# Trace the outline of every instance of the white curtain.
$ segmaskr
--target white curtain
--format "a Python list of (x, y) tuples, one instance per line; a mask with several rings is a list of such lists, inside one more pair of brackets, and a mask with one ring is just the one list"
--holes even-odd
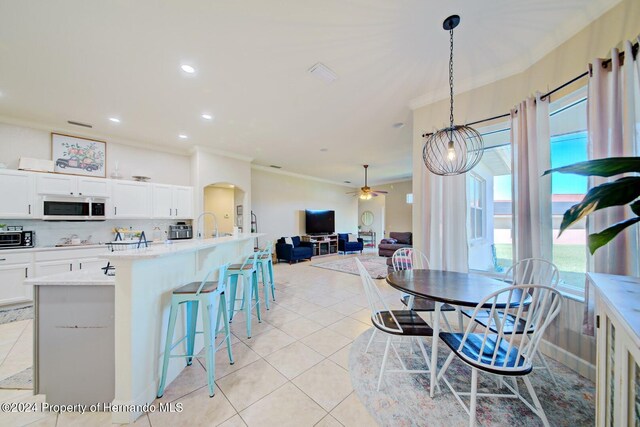
[(425, 252), (433, 269), (461, 272), (468, 272), (467, 214), (466, 175), (444, 177), (432, 174), (424, 167), (422, 171), (422, 179), (424, 191), (422, 201), (422, 222), (424, 226)]
[[(611, 64), (604, 68), (604, 59), (596, 59), (590, 66), (591, 72), (588, 91), (588, 145), (589, 159), (634, 156), (640, 156), (640, 62), (633, 60), (632, 43), (627, 40), (624, 47), (625, 59), (623, 66), (620, 62), (618, 49), (613, 49), (611, 53)], [(636, 276), (640, 275), (638, 259), (638, 226), (634, 225), (622, 232), (606, 245), (598, 249), (593, 256), (587, 253), (587, 270), (593, 272)], [(628, 207), (610, 207), (591, 214), (587, 217), (587, 233), (598, 232), (632, 215)], [(583, 332), (588, 335), (594, 335), (594, 297), (593, 292), (587, 280), (585, 288), (585, 310), (583, 322)], [(618, 176), (610, 179), (589, 177), (589, 188), (620, 177)]]
[[(592, 73), (589, 80), (588, 111), (589, 159), (635, 156), (640, 155), (639, 145), (640, 139), (639, 131), (640, 95), (639, 89), (640, 79), (640, 63), (633, 60), (632, 43), (627, 41), (624, 48), (625, 54), (624, 66), (620, 64), (618, 49), (612, 49), (610, 66), (603, 67), (604, 59), (597, 59), (591, 66)], [(588, 255), (588, 271), (613, 274), (639, 276), (638, 253), (638, 225), (628, 228), (606, 245), (598, 249), (593, 256)], [(608, 208), (591, 214), (587, 220), (588, 233), (598, 232), (617, 222), (633, 216), (629, 208), (625, 206)], [(617, 176), (609, 179), (589, 177), (589, 188), (621, 177)]]
[(549, 105), (548, 100), (541, 100), (539, 94), (534, 98), (528, 98), (511, 111), (512, 171), (512, 216), (513, 262), (528, 258), (540, 258), (552, 261), (552, 249), (551, 184), (550, 176), (542, 176), (544, 172), (550, 168), (550, 150)]

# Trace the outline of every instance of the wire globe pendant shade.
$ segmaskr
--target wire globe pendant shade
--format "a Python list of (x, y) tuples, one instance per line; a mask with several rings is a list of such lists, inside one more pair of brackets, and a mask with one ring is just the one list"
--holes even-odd
[(443, 21), (443, 28), (450, 32), (449, 84), (450, 90), (450, 126), (439, 130), (429, 135), (423, 149), (423, 160), (427, 168), (434, 174), (445, 176), (459, 175), (467, 172), (477, 165), (481, 159), (484, 151), (484, 144), (480, 133), (473, 128), (465, 125), (455, 125), (453, 113), (453, 30), (460, 22), (459, 15), (452, 15)]

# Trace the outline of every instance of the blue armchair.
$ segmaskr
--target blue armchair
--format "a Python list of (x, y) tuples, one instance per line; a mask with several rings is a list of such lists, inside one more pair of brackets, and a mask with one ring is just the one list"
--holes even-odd
[(307, 259), (311, 260), (313, 253), (313, 243), (301, 241), (299, 236), (292, 237), (293, 245), (286, 244), (284, 238), (279, 239), (276, 244), (276, 251), (277, 259), (287, 261), (291, 264), (293, 261), (297, 261), (303, 259)]
[(343, 253), (350, 252), (355, 252), (359, 251), (362, 253), (364, 246), (363, 239), (358, 237), (357, 242), (348, 242), (348, 233), (338, 233), (338, 251)]

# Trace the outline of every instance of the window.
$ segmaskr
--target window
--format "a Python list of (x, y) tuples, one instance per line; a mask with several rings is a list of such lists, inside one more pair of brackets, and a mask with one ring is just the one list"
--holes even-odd
[[(558, 237), (560, 225), (564, 212), (572, 206), (582, 200), (587, 191), (588, 186), (587, 177), (570, 174), (552, 174), (552, 230), (546, 231), (553, 234), (553, 260), (560, 272), (560, 287), (567, 292), (582, 295), (584, 287), (586, 264), (586, 221), (582, 220), (565, 231), (562, 236)], [(551, 104), (550, 124), (551, 138), (551, 164), (552, 168), (568, 165), (588, 159), (587, 144), (588, 137), (586, 127), (587, 114), (586, 109), (586, 89), (581, 89)]]
[(406, 196), (406, 203), (409, 204), (413, 204), (413, 193), (407, 193)]
[(470, 240), (481, 239), (485, 236), (484, 231), (484, 215), (485, 195), (486, 181), (479, 176), (473, 173), (469, 174), (469, 226), (470, 230), (469, 237)]

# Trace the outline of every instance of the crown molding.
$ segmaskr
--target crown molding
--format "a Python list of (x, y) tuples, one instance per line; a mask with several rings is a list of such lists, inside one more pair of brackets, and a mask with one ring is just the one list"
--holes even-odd
[(164, 145), (157, 145), (124, 139), (110, 135), (92, 131), (88, 131), (71, 125), (67, 126), (53, 125), (45, 123), (19, 119), (0, 115), (0, 122), (9, 125), (19, 126), (47, 132), (58, 132), (81, 137), (91, 138), (104, 140), (108, 143), (114, 143), (127, 146), (155, 151), (159, 151), (170, 154), (174, 154), (188, 157), (190, 153), (186, 148), (176, 148)]
[(359, 188), (351, 184), (347, 184), (343, 182), (339, 182), (317, 177), (291, 172), (284, 170), (271, 168), (271, 167), (254, 164), (252, 164), (251, 167), (253, 169), (275, 174), (283, 175), (303, 179), (319, 182), (346, 187), (347, 188)]
[(238, 154), (222, 150), (220, 150), (200, 145), (195, 145), (188, 150), (189, 154), (193, 154), (199, 152), (203, 152), (219, 156), (226, 157), (234, 159), (248, 162), (252, 162), (254, 159), (251, 157)]

